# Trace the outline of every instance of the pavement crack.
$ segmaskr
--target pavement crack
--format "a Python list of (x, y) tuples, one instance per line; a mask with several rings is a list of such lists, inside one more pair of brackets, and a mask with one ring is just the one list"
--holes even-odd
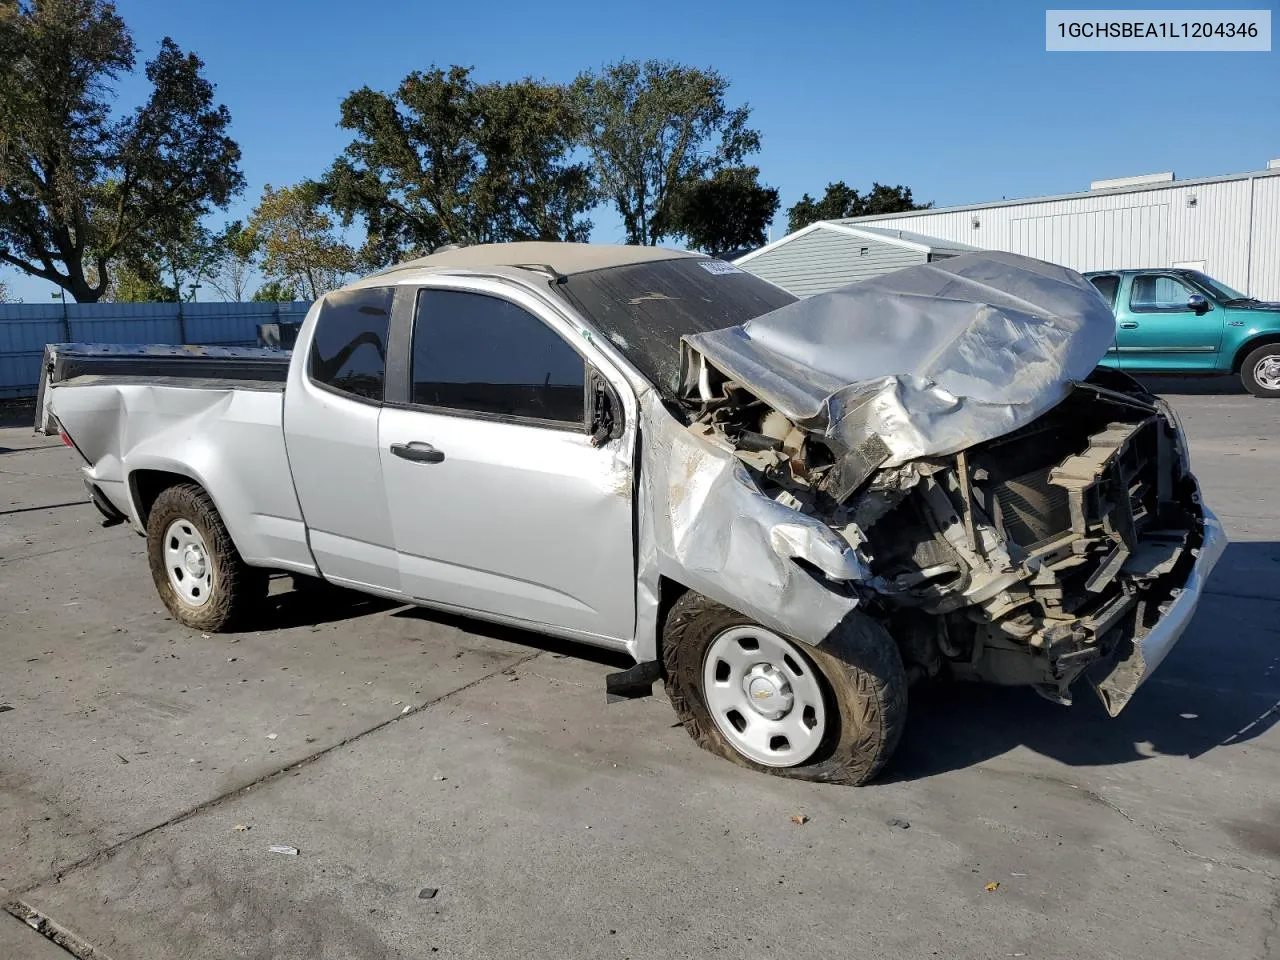
[(311, 765), (328, 755), (360, 740), (394, 723), (413, 716), (450, 699), (494, 677), (516, 668), (544, 654), (546, 650), (539, 650), (520, 657), (456, 688), (347, 737), (338, 742), (186, 809), (160, 823), (151, 826), (59, 869), (50, 875), (30, 881), (17, 889), (15, 894), (24, 894), (51, 882), (59, 882), (69, 874), (106, 860), (119, 850), (152, 834), (183, 822), (226, 803), (255, 788), (268, 784)]
[(103, 544), (117, 542), (127, 538), (118, 533), (117, 535), (107, 536), (95, 541), (78, 543), (62, 547), (5, 557), (0, 557), (0, 565), (4, 565), (47, 556), (72, 550), (83, 550)]
[(78, 960), (111, 960), (107, 955), (74, 932), (19, 898), (6, 898), (0, 904), (0, 909), (21, 921), (34, 931)]
[(1092, 800), (1106, 807), (1131, 824), (1172, 847), (1181, 854), (1196, 861), (1236, 870), (1263, 877), (1273, 882), (1280, 881), (1280, 877), (1263, 870), (1235, 861), (1207, 856), (1189, 848), (1177, 838), (1170, 835), (1156, 825), (1146, 823), (1134, 817), (1118, 804), (1101, 794), (1087, 787), (1079, 786), (1080, 791)]
[(1159, 841), (1172, 847), (1182, 855), (1198, 862), (1240, 871), (1265, 878), (1273, 882), (1280, 882), (1280, 876), (1233, 860), (1227, 860), (1204, 855), (1190, 848), (1175, 837), (1170, 835), (1158, 826), (1139, 820), (1117, 803), (1095, 790), (1081, 784), (1073, 783), (1060, 777), (1013, 770), (991, 771), (992, 772), (1020, 774), (1030, 779), (1072, 787), (1090, 800), (1105, 807), (1138, 829), (1150, 835)]
[(1280, 955), (1280, 902), (1280, 891), (1277, 891), (1273, 897), (1271, 905), (1266, 914), (1266, 925), (1263, 930), (1262, 943), (1262, 960), (1276, 960)]

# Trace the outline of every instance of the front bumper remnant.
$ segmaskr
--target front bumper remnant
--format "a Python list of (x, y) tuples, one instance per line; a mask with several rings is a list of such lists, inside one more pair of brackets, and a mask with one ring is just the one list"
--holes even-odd
[(1163, 616), (1143, 635), (1129, 641), (1127, 655), (1122, 650), (1104, 675), (1092, 677), (1093, 683), (1109, 714), (1114, 717), (1123, 709), (1137, 689), (1162, 662), (1179, 639), (1192, 619), (1207, 579), (1225, 549), (1227, 538), (1221, 523), (1208, 507), (1203, 507), (1203, 537), (1194, 566), (1188, 579)]

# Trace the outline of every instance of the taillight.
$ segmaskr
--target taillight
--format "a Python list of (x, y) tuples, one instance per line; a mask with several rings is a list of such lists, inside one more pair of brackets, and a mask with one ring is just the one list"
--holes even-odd
[(73, 450), (88, 464), (92, 462), (86, 457), (62, 425), (58, 422), (58, 433), (63, 445)]

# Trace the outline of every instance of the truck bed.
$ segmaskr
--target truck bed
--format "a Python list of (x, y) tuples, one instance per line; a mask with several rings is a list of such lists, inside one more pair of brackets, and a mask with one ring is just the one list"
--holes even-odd
[(45, 348), (36, 405), (35, 431), (47, 434), (56, 433), (57, 427), (48, 408), (49, 386), (70, 381), (87, 384), (136, 383), (181, 387), (283, 391), (291, 353), (282, 350), (248, 347), (86, 344), (48, 344)]

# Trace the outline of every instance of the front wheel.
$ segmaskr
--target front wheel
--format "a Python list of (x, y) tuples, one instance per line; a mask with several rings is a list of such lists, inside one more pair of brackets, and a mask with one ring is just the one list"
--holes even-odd
[(1264, 345), (1252, 351), (1244, 360), (1241, 367), (1240, 375), (1245, 388), (1256, 397), (1265, 398), (1280, 398), (1280, 342)]
[(721, 756), (759, 771), (802, 779), (860, 785), (872, 780), (896, 748), (905, 722), (908, 680), (895, 642), (879, 624), (856, 611), (848, 616), (818, 648), (789, 639), (706, 597), (690, 592), (676, 601), (665, 624), (663, 656), (668, 694), (685, 728), (699, 745)]
[(166, 607), (180, 623), (209, 633), (224, 630), (237, 625), (266, 596), (269, 577), (267, 571), (245, 565), (208, 494), (196, 484), (179, 484), (163, 490), (152, 506), (147, 523), (148, 560), (156, 587)]

